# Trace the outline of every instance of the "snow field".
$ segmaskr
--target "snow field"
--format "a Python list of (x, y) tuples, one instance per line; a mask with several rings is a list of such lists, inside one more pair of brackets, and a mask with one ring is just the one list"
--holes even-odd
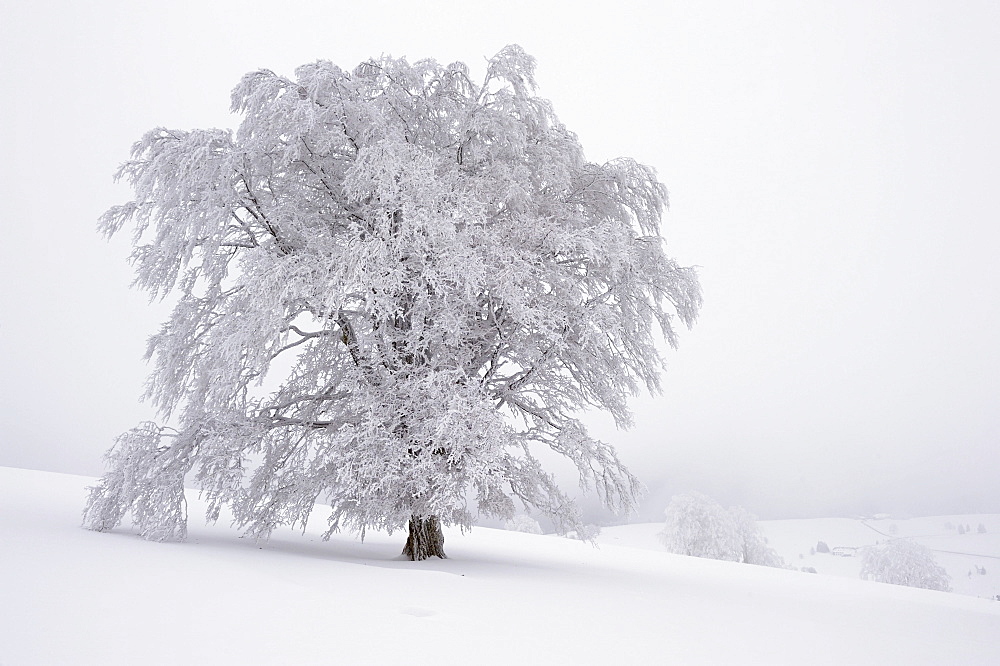
[(0, 525), (5, 542), (0, 554), (0, 597), (7, 617), (0, 625), (0, 664), (248, 664), (263, 663), (558, 664), (565, 663), (786, 664), (994, 664), (1000, 649), (1000, 603), (956, 595), (679, 556), (607, 542), (614, 530), (638, 536), (640, 525), (609, 530), (600, 549), (573, 540), (479, 528), (467, 534), (448, 530), (446, 546), (450, 559), (412, 563), (398, 558), (405, 535), (370, 534), (363, 543), (347, 533), (322, 543), (323, 516), (303, 534), (280, 531), (265, 545), (241, 538), (228, 525), (204, 526), (201, 503), (191, 493), (188, 543), (146, 543), (124, 528), (102, 535), (78, 527), (88, 478), (0, 467)]

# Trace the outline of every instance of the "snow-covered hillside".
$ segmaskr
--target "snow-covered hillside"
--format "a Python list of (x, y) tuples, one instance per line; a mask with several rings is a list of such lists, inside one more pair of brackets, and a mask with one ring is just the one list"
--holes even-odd
[[(902, 537), (908, 538), (929, 548), (934, 558), (950, 575), (952, 592), (996, 600), (1000, 592), (1000, 514), (940, 516), (901, 519), (839, 519), (762, 521), (759, 525), (771, 545), (795, 568), (811, 567), (819, 573), (845, 576), (854, 578), (858, 577), (861, 565), (854, 549)], [(823, 553), (814, 551), (819, 541), (826, 543), (833, 552)], [(980, 524), (985, 531), (978, 532)]]
[[(993, 600), (1000, 594), (1000, 514), (976, 514), (925, 517), (904, 519), (858, 519), (836, 518), (759, 521), (758, 525), (769, 543), (790, 567), (801, 570), (815, 569), (816, 573), (858, 579), (861, 566), (858, 549), (897, 538), (906, 537), (931, 549), (934, 558), (950, 575), (953, 592)], [(660, 551), (665, 550), (657, 536), (664, 526), (657, 523), (643, 523), (605, 528), (598, 540), (603, 544), (627, 546)], [(832, 552), (817, 552), (816, 547), (822, 540)], [(979, 532), (980, 524), (985, 531)]]
[(124, 528), (108, 535), (85, 531), (78, 526), (88, 478), (0, 468), (0, 598), (5, 618), (0, 625), (0, 664), (296, 663), (521, 664), (755, 664), (994, 664), (1000, 651), (1000, 603), (964, 596), (671, 555), (654, 549), (606, 544), (597, 549), (577, 541), (479, 528), (470, 533), (448, 532), (446, 547), (451, 559), (414, 563), (399, 559), (403, 535), (370, 534), (363, 544), (349, 534), (321, 542), (322, 519), (304, 535), (280, 532), (265, 546), (241, 538), (225, 524), (206, 528), (199, 519), (200, 503), (191, 497), (190, 541), (181, 545), (144, 542)]

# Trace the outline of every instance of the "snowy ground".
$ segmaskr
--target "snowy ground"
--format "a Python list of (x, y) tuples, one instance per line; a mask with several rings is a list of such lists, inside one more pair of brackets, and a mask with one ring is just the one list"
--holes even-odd
[(88, 478), (0, 468), (0, 599), (5, 619), (0, 625), (0, 665), (210, 663), (611, 664), (995, 664), (1000, 650), (1000, 603), (966, 596), (671, 555), (651, 546), (604, 544), (598, 549), (571, 540), (478, 528), (468, 535), (450, 531), (446, 546), (451, 559), (412, 563), (398, 559), (403, 536), (370, 535), (363, 544), (347, 534), (324, 544), (312, 529), (304, 535), (281, 532), (263, 547), (241, 538), (228, 526), (205, 527), (199, 518), (200, 503), (192, 499), (191, 539), (182, 545), (143, 542), (125, 529), (105, 535), (78, 528)]

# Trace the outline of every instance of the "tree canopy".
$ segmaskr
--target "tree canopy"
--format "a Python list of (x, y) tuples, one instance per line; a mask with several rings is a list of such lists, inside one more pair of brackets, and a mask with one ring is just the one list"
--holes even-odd
[(950, 591), (950, 576), (935, 560), (932, 552), (926, 547), (909, 539), (899, 538), (874, 546), (862, 548), (860, 577), (867, 580), (919, 588), (942, 591)]
[(130, 510), (140, 535), (154, 540), (185, 537), (184, 478), (192, 478), (209, 502), (209, 520), (227, 505), (246, 534), (266, 538), (277, 525), (304, 525), (317, 501), (330, 505), (329, 530), (400, 529), (453, 523), (470, 527), (477, 513), (509, 520), (519, 503), (536, 508), (565, 530), (579, 525), (577, 509), (537, 459), (538, 449), (551, 449), (573, 461), (583, 486), (594, 489), (614, 510), (632, 507), (640, 486), (609, 445), (591, 438), (577, 417), (582, 409), (604, 410), (623, 428), (632, 422), (626, 400), (642, 389), (657, 393), (664, 364), (656, 339), (676, 345), (675, 321), (692, 326), (702, 301), (697, 276), (666, 256), (659, 230), (668, 195), (652, 169), (629, 159), (588, 163), (577, 138), (558, 121), (549, 102), (535, 96), (534, 59), (511, 45), (488, 61), (483, 83), (473, 83), (467, 65), (381, 57), (346, 71), (325, 60), (301, 66), (292, 80), (264, 70), (247, 74), (232, 93), (232, 109), (243, 116), (238, 131), (153, 129), (142, 137), (117, 175), (133, 187), (135, 200), (109, 209), (100, 222), (105, 235), (132, 228), (135, 284), (154, 297), (177, 296), (173, 312), (147, 346), (153, 368), (145, 396), (175, 428), (146, 422), (121, 435), (108, 455), (110, 470), (91, 492), (84, 523), (95, 530), (112, 529)]

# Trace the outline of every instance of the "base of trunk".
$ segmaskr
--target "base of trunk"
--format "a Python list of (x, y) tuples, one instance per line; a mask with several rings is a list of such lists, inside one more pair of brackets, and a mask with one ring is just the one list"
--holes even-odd
[(435, 516), (423, 517), (411, 516), (409, 523), (409, 534), (402, 554), (412, 561), (424, 560), (434, 556), (444, 559), (447, 557), (444, 551), (444, 536), (439, 519)]

